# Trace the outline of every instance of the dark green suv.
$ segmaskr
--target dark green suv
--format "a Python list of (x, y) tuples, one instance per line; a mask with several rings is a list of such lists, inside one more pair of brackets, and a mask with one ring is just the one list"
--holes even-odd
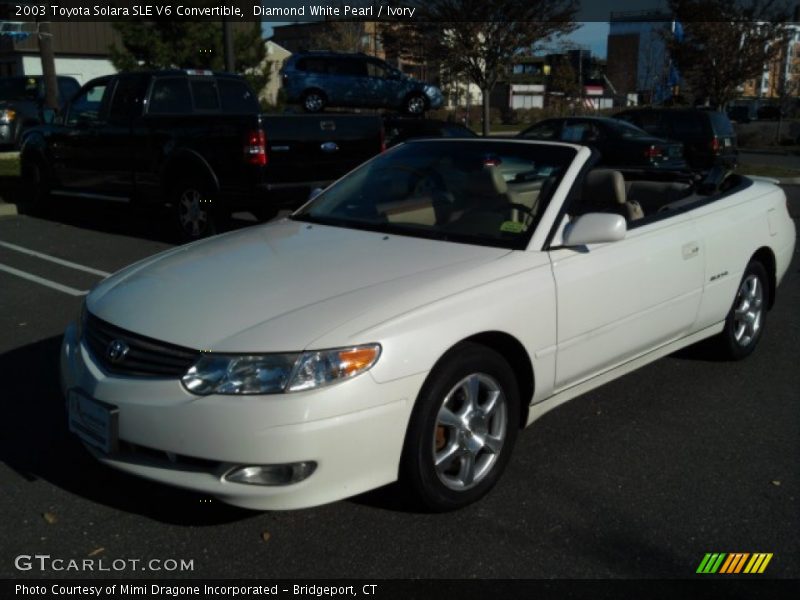
[(612, 116), (633, 124), (653, 135), (682, 142), (684, 146), (684, 156), (690, 167), (698, 169), (709, 169), (717, 164), (730, 169), (738, 164), (737, 138), (733, 126), (725, 113), (694, 108), (644, 108), (624, 111)]

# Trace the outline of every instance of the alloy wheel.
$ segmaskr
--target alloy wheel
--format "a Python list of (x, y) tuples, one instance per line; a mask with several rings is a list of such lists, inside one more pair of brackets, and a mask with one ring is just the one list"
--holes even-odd
[(441, 482), (450, 489), (460, 491), (469, 489), (477, 485), (488, 476), (498, 459), (506, 437), (508, 417), (506, 399), (501, 387), (495, 379), (485, 373), (473, 373), (462, 379), (447, 393), (439, 409), (433, 435), (433, 460), (436, 474)]
[(206, 234), (209, 228), (210, 217), (209, 212), (203, 205), (204, 200), (203, 195), (198, 189), (192, 188), (187, 188), (182, 192), (178, 201), (178, 213), (179, 223), (185, 234), (192, 238), (196, 238), (201, 237)]
[(739, 289), (734, 307), (734, 322), (733, 333), (735, 341), (741, 346), (745, 347), (751, 344), (758, 335), (761, 327), (763, 312), (764, 298), (763, 285), (759, 277), (754, 274), (749, 274), (742, 282)]
[(423, 113), (425, 108), (425, 100), (420, 96), (412, 96), (408, 101), (407, 105), (407, 109), (408, 113), (416, 115)]
[(317, 93), (310, 93), (306, 95), (304, 105), (307, 111), (312, 112), (317, 112), (321, 110), (324, 104), (323, 98)]

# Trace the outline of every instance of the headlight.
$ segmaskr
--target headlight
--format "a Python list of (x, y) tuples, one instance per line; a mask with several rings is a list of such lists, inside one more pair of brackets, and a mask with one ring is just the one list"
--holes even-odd
[(14, 120), (16, 116), (16, 112), (11, 109), (7, 109), (3, 110), (0, 110), (0, 123), (8, 124)]
[(188, 391), (198, 395), (219, 394), (273, 394), (313, 389), (356, 376), (372, 367), (380, 355), (380, 344), (371, 344), (360, 346), (295, 354), (235, 355), (205, 354), (183, 375), (182, 382)]

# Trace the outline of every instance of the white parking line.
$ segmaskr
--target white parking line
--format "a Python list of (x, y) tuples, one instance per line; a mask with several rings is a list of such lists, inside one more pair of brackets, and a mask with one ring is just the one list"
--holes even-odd
[(5, 272), (28, 280), (53, 289), (75, 296), (82, 296), (87, 294), (89, 290), (80, 290), (54, 282), (49, 280), (14, 268), (0, 263), (0, 270)]
[(70, 268), (105, 277), (110, 275), (110, 273), (82, 265), (35, 251), (30, 249), (5, 242), (0, 241), (0, 246), (22, 253), (55, 263)]

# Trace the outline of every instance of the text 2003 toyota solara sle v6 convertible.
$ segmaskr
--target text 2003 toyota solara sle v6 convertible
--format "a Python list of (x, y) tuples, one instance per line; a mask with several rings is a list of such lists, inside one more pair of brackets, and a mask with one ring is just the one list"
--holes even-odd
[(60, 356), (70, 427), (101, 462), (132, 474), (205, 493), (232, 504), (257, 509), (289, 509), (328, 503), (400, 479), (430, 510), (452, 509), (477, 500), (496, 483), (507, 463), (519, 429), (566, 400), (700, 339), (716, 336), (715, 350), (736, 360), (750, 354), (763, 334), (766, 316), (795, 247), (795, 229), (780, 187), (736, 175), (705, 177), (594, 168), (598, 157), (585, 147), (566, 144), (466, 139), (413, 142), (396, 147), (359, 167), (286, 219), (176, 248), (129, 267), (101, 282), (87, 297), (78, 322), (68, 327)]

